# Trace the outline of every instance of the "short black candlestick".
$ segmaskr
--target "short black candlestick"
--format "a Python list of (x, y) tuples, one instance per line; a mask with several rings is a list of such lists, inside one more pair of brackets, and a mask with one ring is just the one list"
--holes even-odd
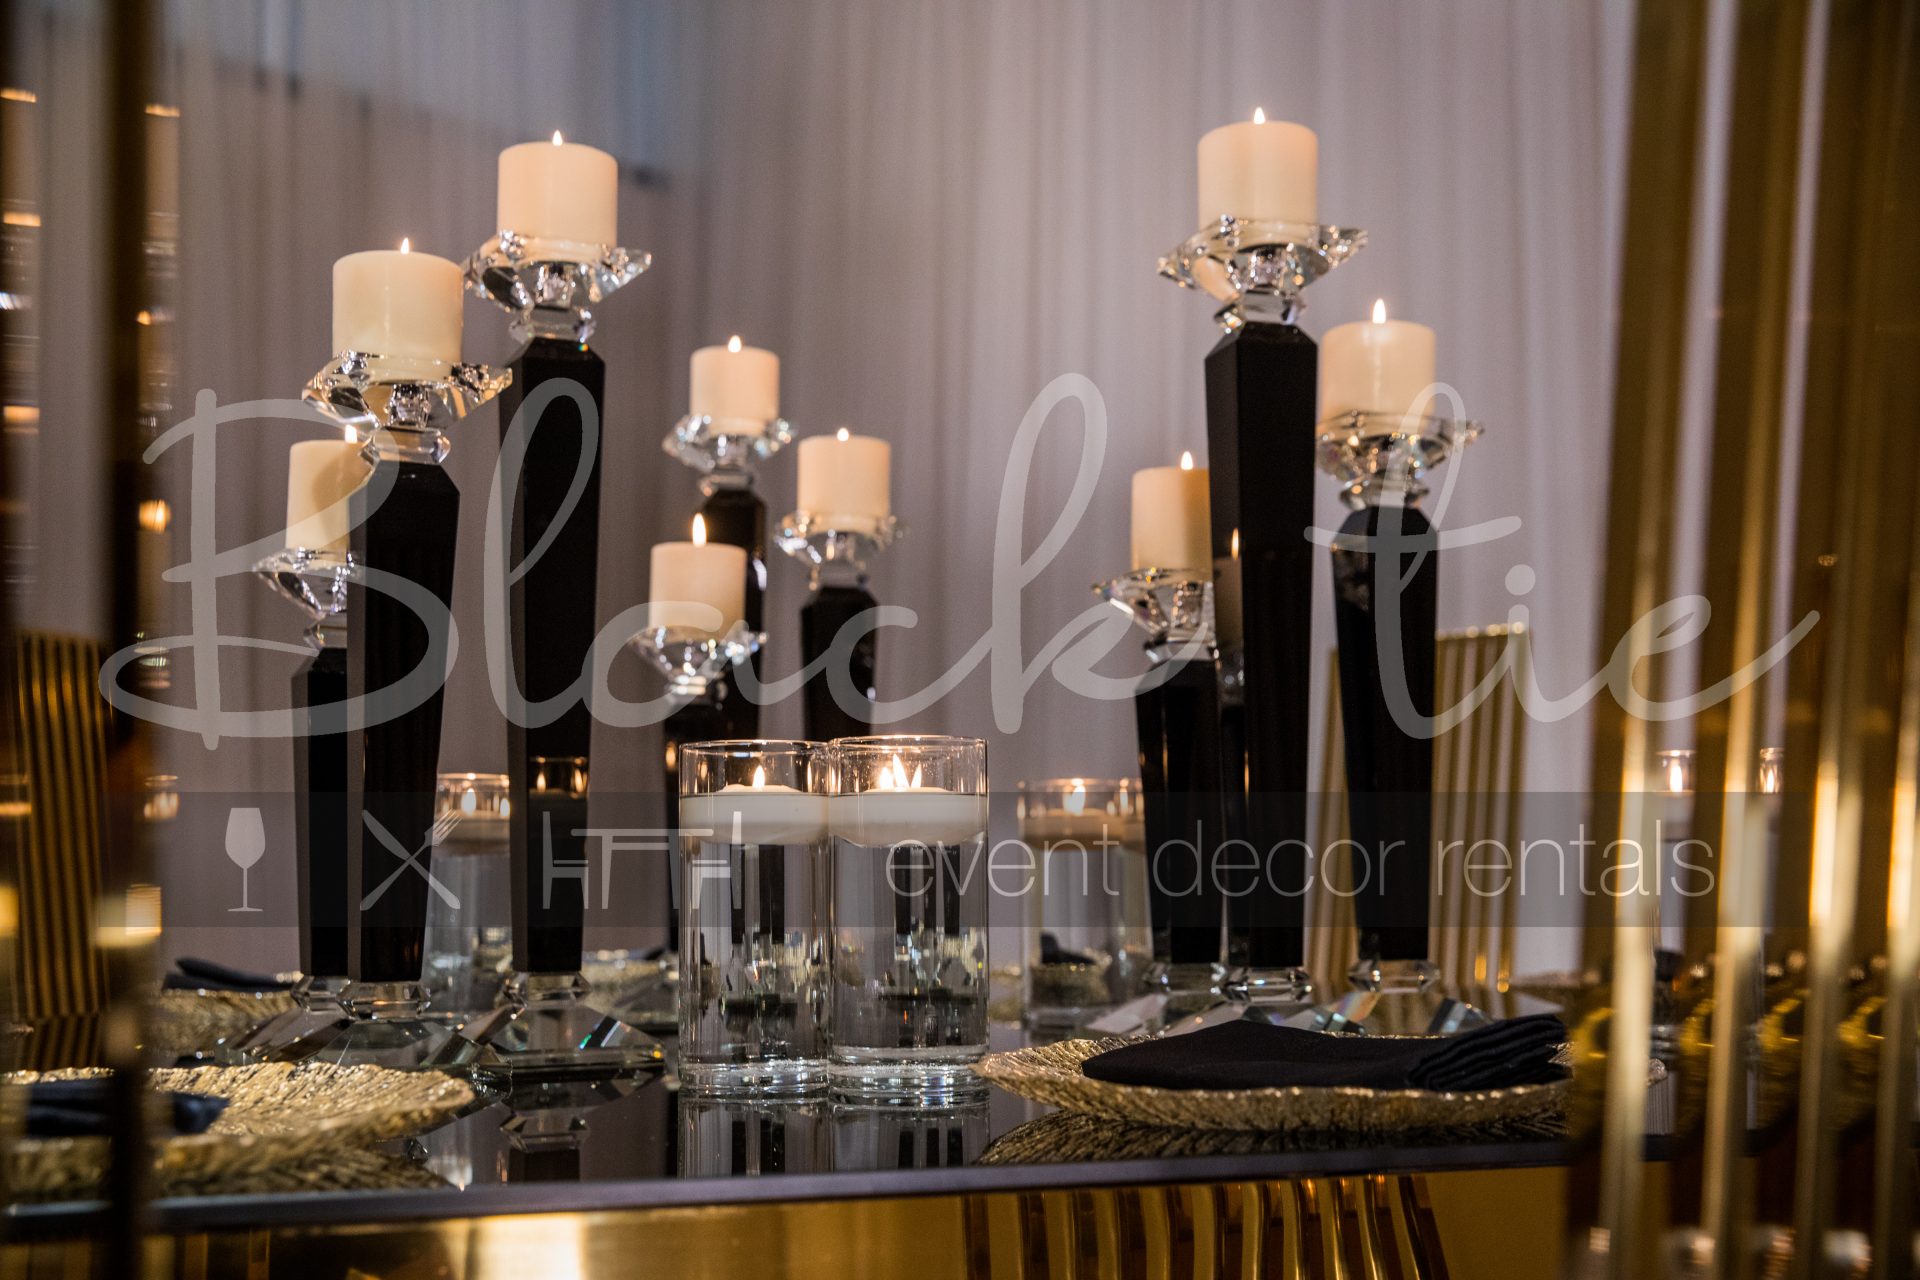
[[(432, 692), (415, 707), (372, 723), (352, 724), (347, 737), (347, 850), (349, 914), (349, 975), (356, 983), (419, 983), (422, 967), (436, 778), (443, 709), (441, 673), (434, 670)], [(368, 484), (352, 495), (351, 551), (356, 564), (412, 583), (451, 610), (460, 494), (439, 465), (382, 458)], [(408, 602), (353, 579), (348, 588), (349, 643), (347, 653), (348, 696), (353, 700), (392, 698), (394, 688), (432, 653), (446, 654), (450, 612), (425, 620)], [(387, 491), (386, 499), (370, 511), (369, 495)]]
[(1222, 338), (1205, 362), (1213, 551), (1216, 559), (1238, 566), (1243, 613), (1244, 685), (1245, 831), (1228, 833), (1251, 841), (1266, 869), (1245, 899), (1245, 924), (1233, 944), (1254, 968), (1293, 968), (1304, 959), (1304, 915), (1307, 837), (1307, 795), (1312, 637), (1299, 612), (1312, 590), (1313, 548), (1303, 535), (1313, 522), (1317, 348), (1306, 334), (1291, 323), (1248, 321)]
[[(601, 452), (598, 438), (589, 441), (579, 401), (565, 394), (550, 400), (539, 422), (524, 424), (530, 432), (512, 511), (508, 566), (518, 566), (543, 539), (553, 537), (537, 561), (510, 586), (510, 638), (515, 678), (527, 702), (535, 704), (559, 695), (579, 681), (595, 637)], [(586, 894), (571, 881), (548, 892), (549, 866), (584, 863), (588, 855), (586, 783), (590, 777), (591, 715), (584, 699), (575, 699), (555, 720), (529, 727), (519, 715), (508, 716), (513, 963), (518, 973), (574, 973), (580, 969)], [(577, 384), (591, 401), (597, 422), (604, 423), (605, 363), (582, 343), (544, 336), (533, 338), (511, 362), (512, 382), (499, 397), (502, 434), (508, 432), (523, 404), (545, 383), (564, 380)], [(583, 452), (590, 450), (593, 461), (584, 487), (571, 511), (563, 510)]]
[[(686, 743), (717, 740), (730, 737), (727, 715), (719, 696), (726, 691), (724, 684), (717, 680), (709, 693), (676, 709), (663, 724), (663, 787), (668, 828), (676, 833), (675, 850), (678, 846), (679, 761), (681, 749)], [(677, 887), (678, 852), (670, 851), (664, 875), (668, 904), (668, 948), (677, 948), (679, 936), (679, 891)]]
[[(1385, 661), (1397, 662), (1413, 712), (1429, 720), (1434, 710), (1438, 562), (1426, 516), (1411, 506), (1367, 506), (1349, 514), (1331, 556), (1350, 828), (1356, 856), (1368, 859), (1368, 868), (1354, 867), (1354, 907), (1361, 959), (1424, 960), (1429, 956), (1433, 743), (1428, 735), (1408, 732), (1391, 712), (1382, 662), (1383, 641), (1392, 646)], [(1368, 539), (1372, 550), (1347, 545), (1358, 538)]]
[[(836, 669), (824, 668), (808, 681), (803, 692), (805, 733), (810, 740), (823, 742), (842, 737), (863, 736), (871, 732), (873, 701), (876, 689), (876, 639), (871, 629), (866, 627)], [(802, 661), (807, 667), (829, 654), (837, 637), (861, 615), (877, 607), (877, 600), (864, 585), (820, 583), (801, 612)]]
[[(764, 601), (767, 578), (767, 508), (753, 488), (751, 471), (714, 472), (703, 484), (705, 499), (700, 509), (709, 541), (742, 547), (747, 553), (747, 575), (744, 604), (744, 621), (752, 632), (764, 631)], [(720, 700), (725, 728), (720, 737), (747, 739), (759, 737), (760, 706), (730, 687)], [(751, 656), (755, 678), (762, 673), (760, 654)]]
[(1171, 675), (1134, 695), (1149, 879), (1149, 905), (1156, 961), (1176, 965), (1221, 965), (1224, 900), (1215, 877), (1213, 852), (1223, 839), (1221, 799), (1226, 785), (1222, 770), (1219, 694), (1215, 664), (1210, 655), (1174, 663)]
[(348, 685), (347, 655), (339, 648), (322, 648), (303, 663), (292, 678), (292, 694), (300, 731), (294, 738), (296, 847), (300, 894), (300, 967), (308, 978), (344, 978), (349, 970), (348, 803), (348, 748), (344, 710)]

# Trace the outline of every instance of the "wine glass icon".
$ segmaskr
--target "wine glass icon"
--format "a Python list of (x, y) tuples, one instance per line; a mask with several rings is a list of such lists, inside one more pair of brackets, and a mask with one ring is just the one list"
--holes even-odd
[(239, 867), (243, 874), (243, 904), (228, 911), (256, 913), (262, 909), (249, 906), (247, 872), (263, 855), (265, 848), (265, 832), (261, 810), (256, 807), (236, 807), (230, 811), (225, 838), (225, 850), (229, 860)]

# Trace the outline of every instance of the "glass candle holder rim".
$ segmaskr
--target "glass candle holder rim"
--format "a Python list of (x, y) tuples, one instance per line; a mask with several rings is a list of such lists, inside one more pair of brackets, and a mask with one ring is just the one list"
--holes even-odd
[(775, 738), (771, 739), (716, 739), (680, 743), (678, 754), (682, 764), (682, 777), (687, 776), (685, 762), (696, 759), (715, 761), (741, 761), (764, 758), (791, 758), (825, 761), (827, 744), (816, 740)]
[(1062, 775), (1046, 778), (1023, 780), (1015, 784), (1016, 792), (1027, 794), (1041, 794), (1043, 788), (1065, 787), (1069, 789), (1078, 786), (1089, 790), (1138, 791), (1142, 788), (1139, 780), (1130, 778), (1071, 775)]
[(831, 739), (826, 745), (836, 750), (877, 751), (893, 747), (960, 747), (986, 749), (986, 739), (961, 735), (921, 734), (901, 734), (897, 735), (860, 735)]

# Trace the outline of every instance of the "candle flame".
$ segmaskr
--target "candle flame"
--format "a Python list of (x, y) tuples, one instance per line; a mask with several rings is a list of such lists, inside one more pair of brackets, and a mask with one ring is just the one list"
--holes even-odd
[(693, 518), (691, 529), (691, 540), (695, 546), (704, 546), (707, 542), (707, 530), (703, 515), (697, 513)]
[(837, 440), (844, 442), (850, 439), (850, 431), (847, 427), (842, 427), (837, 430), (836, 435)]
[(471, 814), (477, 812), (477, 793), (469, 787), (462, 794), (459, 806), (462, 812)]
[(916, 764), (916, 769), (910, 785), (912, 789), (919, 789), (922, 785), (922, 770), (920, 766)]
[(752, 780), (752, 787), (755, 789), (763, 789), (766, 785), (766, 777), (764, 767), (756, 764)]
[(1668, 780), (1668, 789), (1674, 793), (1685, 793), (1688, 789), (1686, 782), (1685, 769), (1681, 760), (1676, 757), (1669, 763)]
[(1181, 456), (1179, 465), (1181, 470), (1186, 471), (1190, 471), (1194, 469), (1194, 460), (1191, 451), (1183, 451)]
[(727, 350), (731, 353), (739, 353), (742, 349), (742, 340), (738, 334), (731, 336), (727, 344)]
[(1230, 558), (1237, 560), (1240, 555), (1240, 531), (1236, 528), (1231, 532), (1230, 543)]
[(1373, 323), (1382, 324), (1386, 322), (1387, 316), (1387, 311), (1384, 299), (1376, 299), (1372, 308), (1371, 318)]
[(1267, 119), (1263, 109), (1257, 106), (1253, 113), (1252, 119), (1253, 123), (1260, 124), (1266, 123)]
[(1076, 779), (1074, 784), (1062, 803), (1063, 810), (1070, 814), (1078, 815), (1084, 812), (1086, 804), (1087, 792), (1084, 782)]
[(883, 765), (877, 784), (880, 789), (891, 790), (903, 789), (905, 785), (904, 767), (898, 755), (894, 755), (890, 765)]
[(403, 237), (399, 251), (404, 254), (411, 253), (410, 238)]
[(554, 146), (559, 146), (563, 144), (563, 137), (561, 131), (556, 129), (552, 135), (551, 141)]

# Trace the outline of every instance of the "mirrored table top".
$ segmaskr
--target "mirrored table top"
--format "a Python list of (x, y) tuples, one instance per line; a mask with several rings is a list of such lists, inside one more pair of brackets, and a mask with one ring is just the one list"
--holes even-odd
[[(175, 1232), (266, 1225), (434, 1219), (513, 1213), (985, 1192), (989, 1191), (1535, 1166), (1565, 1162), (1572, 1148), (1554, 1123), (1514, 1123), (1494, 1129), (1374, 1135), (1213, 1132), (1134, 1125), (1054, 1110), (995, 1088), (976, 1101), (952, 1107), (852, 1104), (821, 1097), (795, 1101), (695, 1097), (679, 1088), (669, 1069), (629, 1080), (526, 1086), (416, 1138), (390, 1144), (333, 1190), (305, 1191), (274, 1188), (159, 1200), (153, 1205), (156, 1228)], [(23, 1231), (58, 1234), (81, 1230), (104, 1208), (98, 1203), (16, 1205), (8, 1215)], [(1023, 1048), (1030, 1038), (1018, 1023), (994, 1023), (991, 1050)], [(1669, 1104), (1656, 1087), (1651, 1126), (1657, 1133)]]

